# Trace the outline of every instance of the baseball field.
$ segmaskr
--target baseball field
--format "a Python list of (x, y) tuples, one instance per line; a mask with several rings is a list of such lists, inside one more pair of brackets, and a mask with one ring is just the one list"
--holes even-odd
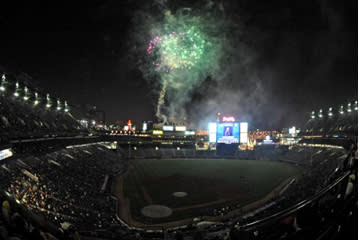
[(117, 186), (114, 194), (119, 198), (119, 216), (126, 222), (150, 225), (159, 225), (176, 221), (209, 215), (213, 208), (220, 208), (228, 204), (235, 203), (245, 208), (257, 202), (261, 204), (261, 200), (269, 196), (275, 189), (279, 189), (288, 181), (299, 173), (299, 169), (291, 165), (279, 162), (252, 160), (200, 159), (193, 160), (185, 159), (139, 159), (131, 161), (128, 171), (116, 181)]

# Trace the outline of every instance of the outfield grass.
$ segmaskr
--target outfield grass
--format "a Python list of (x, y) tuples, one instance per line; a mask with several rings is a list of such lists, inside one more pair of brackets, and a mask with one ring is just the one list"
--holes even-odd
[[(191, 206), (205, 204), (217, 201), (235, 202), (239, 203), (243, 206), (250, 203), (258, 200), (265, 196), (286, 179), (297, 174), (298, 169), (290, 165), (278, 162), (262, 161), (248, 161), (216, 159), (197, 160), (175, 159), (168, 160), (158, 159), (141, 159), (131, 162), (131, 168), (126, 176), (124, 180), (124, 196), (130, 200), (130, 208), (133, 219), (147, 224), (164, 222), (177, 220), (185, 218), (191, 218), (205, 214), (206, 210), (215, 206), (220, 206), (224, 204), (215, 203), (211, 206), (200, 206), (196, 208), (191, 208)], [(167, 218), (159, 219), (153, 219), (145, 217), (141, 214), (141, 209), (150, 204), (158, 204), (167, 206), (173, 209), (173, 214)], [(187, 192), (188, 196), (182, 198), (178, 198), (171, 195), (175, 192)]]

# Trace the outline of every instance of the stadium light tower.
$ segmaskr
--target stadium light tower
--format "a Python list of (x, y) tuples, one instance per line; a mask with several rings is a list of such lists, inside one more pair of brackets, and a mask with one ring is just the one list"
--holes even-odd
[(69, 110), (69, 108), (66, 100), (64, 103), (64, 112), (68, 112)]
[(35, 99), (34, 104), (35, 106), (39, 104), (40, 100), (39, 102), (39, 97), (37, 92), (35, 92), (34, 95), (35, 95)]
[(51, 106), (51, 101), (50, 96), (48, 93), (46, 96), (47, 101), (46, 106), (46, 108), (50, 108)]
[(16, 82), (16, 86), (14, 94), (15, 97), (18, 97), (19, 95), (19, 91), (18, 93), (19, 89), (19, 84), (20, 83)]
[(5, 74), (2, 74), (1, 82), (0, 87), (0, 91), (4, 92), (5, 90), (6, 77)]
[(347, 110), (347, 112), (350, 112), (348, 113), (352, 112), (351, 105), (351, 103), (348, 103)]
[(332, 107), (330, 107), (328, 111), (328, 116), (331, 117), (333, 116), (332, 109)]
[(322, 118), (323, 116), (323, 110), (321, 108), (319, 111), (318, 117), (319, 115), (319, 118)]
[(29, 90), (25, 85), (24, 90), (24, 96), (23, 98), (26, 102), (29, 98), (29, 94), (28, 96), (29, 92)]
[(61, 110), (61, 103), (59, 99), (57, 101), (57, 108), (56, 108), (58, 111)]
[(312, 111), (311, 116), (312, 119), (315, 119), (315, 111)]
[(344, 108), (342, 104), (340, 107), (339, 113), (342, 115), (344, 114)]

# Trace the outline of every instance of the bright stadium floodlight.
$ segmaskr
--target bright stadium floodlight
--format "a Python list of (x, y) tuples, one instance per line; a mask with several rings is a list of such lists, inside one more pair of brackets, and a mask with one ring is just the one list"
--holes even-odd
[(2, 74), (1, 84), (0, 87), (0, 91), (4, 92), (5, 90), (5, 83), (6, 79), (5, 74)]
[(332, 107), (330, 107), (328, 112), (328, 116), (331, 117), (333, 116), (332, 109)]
[(58, 111), (61, 110), (61, 103), (59, 99), (57, 101), (57, 108), (56, 108)]
[(46, 96), (47, 99), (46, 108), (50, 108), (51, 106), (51, 101), (50, 96), (48, 93)]
[(40, 103), (39, 99), (38, 94), (36, 91), (34, 94), (35, 95), (35, 99), (34, 104), (35, 106), (39, 104)]
[(318, 115), (320, 119), (321, 118), (323, 117), (322, 110), (321, 108)]
[(28, 93), (29, 91), (27, 87), (25, 85), (24, 90), (24, 96), (23, 98), (26, 102), (29, 98)]
[(315, 111), (312, 111), (311, 116), (312, 119), (315, 119)]
[(344, 108), (342, 104), (340, 107), (339, 113), (342, 115), (344, 114)]
[(64, 112), (68, 112), (69, 110), (67, 102), (68, 101), (64, 101)]
[(14, 94), (15, 97), (18, 97), (19, 95), (18, 91), (19, 87), (19, 83), (17, 81), (16, 83), (16, 88)]
[(348, 113), (352, 112), (351, 105), (351, 103), (348, 103), (347, 110), (347, 112), (350, 112)]
[(354, 111), (357, 111), (358, 109), (358, 101), (355, 101), (354, 104)]

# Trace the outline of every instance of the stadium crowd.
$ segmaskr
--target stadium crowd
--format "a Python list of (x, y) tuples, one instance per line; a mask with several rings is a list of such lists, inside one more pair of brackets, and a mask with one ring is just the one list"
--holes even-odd
[(117, 224), (116, 215), (116, 200), (111, 197), (109, 193), (110, 189), (110, 182), (112, 177), (119, 174), (126, 169), (126, 161), (118, 161), (119, 155), (100, 144), (91, 144), (84, 146), (67, 148), (38, 157), (31, 156), (23, 158), (18, 158), (1, 165), (0, 171), (1, 185), (1, 189), (5, 189), (6, 195), (14, 197), (19, 204), (25, 206), (31, 214), (38, 216), (43, 216), (38, 220), (44, 223), (51, 223), (55, 229), (66, 229), (70, 226), (76, 227), (78, 231), (107, 228), (113, 224)]

